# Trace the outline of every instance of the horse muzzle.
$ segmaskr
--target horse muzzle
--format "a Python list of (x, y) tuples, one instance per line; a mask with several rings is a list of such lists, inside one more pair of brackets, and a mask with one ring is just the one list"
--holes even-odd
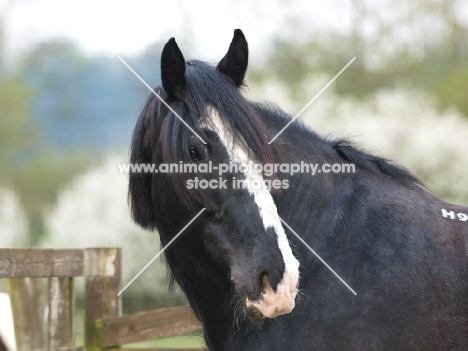
[(276, 292), (269, 283), (266, 275), (262, 276), (263, 287), (263, 291), (259, 299), (252, 301), (247, 296), (246, 300), (247, 314), (253, 319), (274, 318), (278, 316), (291, 313), (295, 306), (295, 299), (297, 295), (298, 274), (291, 273), (286, 275), (277, 287)]

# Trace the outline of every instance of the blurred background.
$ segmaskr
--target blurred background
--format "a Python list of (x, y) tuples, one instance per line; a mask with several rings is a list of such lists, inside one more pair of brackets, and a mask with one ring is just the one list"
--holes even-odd
[[(121, 55), (151, 86), (159, 85), (159, 58), (164, 42), (175, 36), (186, 57), (217, 63), (226, 52), (235, 28), (242, 28), (249, 42), (251, 57), (245, 93), (251, 99), (273, 101), (294, 115), (355, 56), (356, 60), (301, 116), (302, 120), (320, 133), (348, 137), (368, 151), (391, 158), (416, 173), (433, 193), (447, 201), (468, 205), (468, 2), (463, 0), (417, 0), (406, 2), (394, 0), (268, 1), (151, 1), (135, 0), (131, 2), (58, 0), (0, 0), (0, 247), (123, 247), (124, 283), (128, 282), (160, 249), (157, 234), (143, 231), (131, 222), (126, 199), (127, 175), (119, 173), (117, 163), (127, 162), (131, 131), (149, 90), (116, 58)], [(178, 290), (169, 293), (164, 261), (158, 260), (124, 292), (124, 312), (128, 312), (184, 303)]]

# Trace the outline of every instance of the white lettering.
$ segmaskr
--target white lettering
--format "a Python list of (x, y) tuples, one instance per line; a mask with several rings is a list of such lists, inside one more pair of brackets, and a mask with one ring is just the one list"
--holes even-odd
[(444, 209), (442, 209), (442, 216), (445, 218), (451, 217), (449, 218), (454, 219), (456, 218), (455, 212), (451, 211), (448, 211)]

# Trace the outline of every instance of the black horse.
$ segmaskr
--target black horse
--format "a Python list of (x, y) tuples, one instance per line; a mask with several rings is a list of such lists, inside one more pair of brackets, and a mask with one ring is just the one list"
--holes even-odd
[[(133, 219), (144, 228), (158, 229), (162, 245), (169, 243), (184, 226), (205, 209), (168, 248), (165, 253), (172, 276), (180, 286), (203, 326), (206, 342), (210, 350), (468, 350), (468, 208), (446, 203), (425, 190), (418, 179), (403, 168), (385, 159), (365, 153), (344, 140), (330, 140), (320, 136), (296, 120), (273, 143), (268, 143), (292, 118), (275, 105), (249, 102), (241, 93), (248, 60), (247, 42), (241, 31), (236, 30), (227, 54), (216, 68), (198, 60), (186, 62), (174, 39), (169, 40), (161, 55), (161, 85), (154, 90), (167, 104), (151, 93), (136, 124), (131, 149), (131, 163), (197, 165), (187, 173), (134, 173), (130, 175), (129, 192)], [(274, 174), (235, 166), (220, 174), (216, 170), (227, 164), (241, 165), (302, 164), (317, 164), (323, 172), (294, 174), (278, 172)], [(351, 293), (290, 229), (295, 232), (328, 263), (357, 294)], [(353, 173), (326, 172), (326, 164), (339, 170), (350, 164), (356, 168)], [(206, 165), (211, 165), (211, 171), (202, 171)], [(248, 186), (237, 186), (240, 179)]]

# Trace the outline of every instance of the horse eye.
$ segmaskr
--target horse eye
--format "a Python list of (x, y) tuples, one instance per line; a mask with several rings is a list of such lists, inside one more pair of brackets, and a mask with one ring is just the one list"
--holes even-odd
[(189, 150), (190, 154), (190, 158), (193, 160), (199, 160), (201, 157), (197, 149), (196, 148), (192, 146)]

